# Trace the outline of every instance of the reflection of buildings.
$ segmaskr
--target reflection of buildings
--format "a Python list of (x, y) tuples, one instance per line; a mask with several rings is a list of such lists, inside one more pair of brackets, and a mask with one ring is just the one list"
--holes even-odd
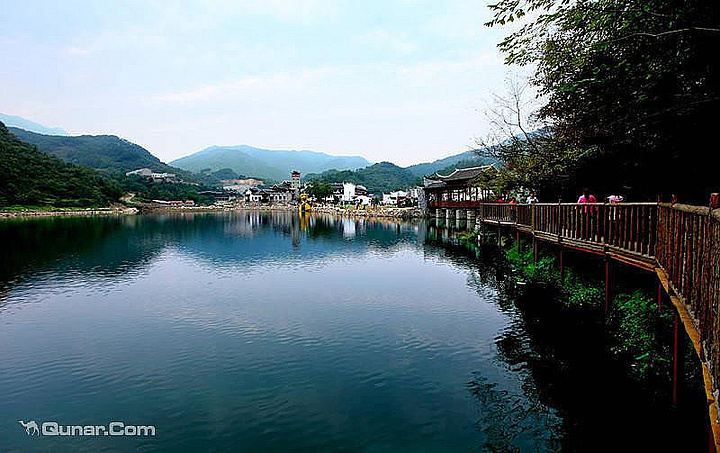
[(354, 238), (356, 235), (356, 227), (355, 220), (347, 218), (342, 220), (344, 221), (342, 223), (343, 235), (344, 238)]

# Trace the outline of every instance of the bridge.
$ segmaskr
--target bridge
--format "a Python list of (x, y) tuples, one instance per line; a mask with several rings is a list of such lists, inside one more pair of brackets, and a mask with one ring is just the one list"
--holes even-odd
[(480, 189), (467, 185), (465, 177), (477, 172), (466, 172), (440, 184), (432, 180), (425, 188), (428, 212), (434, 217), (472, 222), (514, 230), (518, 236), (523, 233), (531, 236), (537, 260), (537, 240), (557, 245), (561, 279), (563, 275), (563, 249), (573, 249), (602, 256), (605, 260), (605, 309), (610, 302), (610, 261), (615, 260), (655, 273), (658, 280), (658, 305), (662, 300), (663, 292), (668, 295), (676, 310), (674, 334), (673, 399), (677, 403), (678, 346), (679, 326), (684, 327), (701, 362), (715, 449), (720, 452), (720, 423), (718, 419), (718, 407), (720, 375), (720, 215), (718, 196), (714, 197), (709, 207), (662, 203), (543, 203), (529, 204), (489, 203)]

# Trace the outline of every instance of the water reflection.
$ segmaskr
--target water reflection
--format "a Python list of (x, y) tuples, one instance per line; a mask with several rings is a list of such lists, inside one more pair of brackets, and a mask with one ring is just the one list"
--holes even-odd
[[(613, 339), (608, 336), (603, 312), (571, 311), (558, 302), (549, 288), (516, 287), (513, 280), (506, 278), (512, 274), (494, 241), (467, 244), (459, 239), (465, 232), (460, 224), (442, 221), (429, 221), (426, 253), (439, 254), (456, 265), (474, 269), (468, 276), (468, 286), (475, 288), (482, 299), (494, 292), (493, 302), (512, 320), (495, 339), (498, 357), (504, 366), (522, 379), (522, 395), (507, 393), (485, 374), (477, 374), (468, 384), (469, 392), (481, 402), (482, 412), (477, 425), (487, 435), (484, 447), (493, 451), (511, 451), (525, 435), (523, 445), (535, 444), (534, 449), (559, 449), (573, 451), (641, 450), (692, 451), (708, 448), (703, 391), (690, 385), (683, 392), (687, 400), (677, 408), (670, 405), (669, 386), (657, 387), (657, 383), (644, 383), (631, 380), (622, 364), (612, 353)], [(671, 432), (682, 433), (678, 435), (664, 435)]]
[[(92, 451), (117, 448), (255, 450), (421, 450), (428, 451), (593, 449), (617, 446), (613, 436), (597, 437), (598, 430), (632, 438), (637, 429), (656, 434), (679, 418), (660, 406), (645, 406), (602, 350), (602, 322), (571, 320), (542, 293), (517, 293), (506, 278), (507, 272), (495, 247), (462, 245), (468, 222), (445, 219), (413, 222), (286, 213), (239, 212), (222, 214), (182, 214), (109, 218), (38, 219), (0, 223), (0, 238), (6, 246), (0, 271), (0, 389), (0, 450), (65, 449)], [(104, 439), (28, 439), (16, 420), (32, 418), (67, 423), (105, 423), (117, 419), (157, 424), (160, 435), (154, 439), (126, 439), (121, 447)], [(656, 427), (638, 424), (648, 407), (663, 417)]]
[(385, 220), (250, 212), (221, 214), (193, 214), (84, 219), (38, 219), (3, 224), (0, 233), (8, 251), (3, 260), (0, 343), (0, 451), (32, 448), (94, 451), (119, 447), (105, 439), (31, 439), (15, 429), (19, 419), (55, 420), (63, 424), (104, 423), (117, 419), (158, 425), (157, 439), (125, 439), (122, 448), (177, 449), (207, 448), (257, 450), (387, 450), (465, 451), (483, 443), (484, 434), (476, 428), (477, 402), (468, 401), (467, 381), (475, 374), (501, 374), (502, 387), (521, 395), (516, 379), (492, 362), (494, 336), (509, 322), (504, 314), (466, 285), (468, 270), (424, 251), (425, 225), (421, 222), (401, 223)]
[[(5, 248), (0, 267), (0, 290), (4, 291), (33, 273), (44, 272), (60, 277), (74, 278), (78, 275), (111, 277), (131, 272), (140, 272), (153, 258), (168, 248), (177, 247), (199, 259), (203, 259), (220, 265), (239, 266), (268, 259), (298, 261), (321, 260), (330, 253), (363, 253), (368, 248), (390, 248), (414, 239), (421, 225), (401, 225), (386, 220), (344, 219), (320, 215), (300, 217), (291, 212), (276, 212), (268, 213), (252, 211), (247, 212), (222, 214), (200, 213), (166, 214), (152, 216), (43, 218), (37, 219), (14, 219), (0, 222), (0, 243), (13, 245)], [(346, 240), (359, 238), (355, 244), (348, 244)], [(289, 238), (290, 242), (278, 241), (276, 237)], [(340, 249), (326, 245), (339, 245)]]

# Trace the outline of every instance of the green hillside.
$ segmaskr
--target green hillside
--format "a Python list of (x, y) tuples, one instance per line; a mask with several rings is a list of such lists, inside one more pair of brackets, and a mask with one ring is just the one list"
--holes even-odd
[(105, 135), (93, 136), (89, 135), (75, 136), (59, 136), (39, 134), (16, 128), (8, 129), (21, 140), (36, 146), (42, 151), (74, 164), (83, 165), (108, 173), (126, 172), (142, 168), (148, 168), (161, 172), (178, 173), (176, 169), (162, 162), (143, 147), (113, 135)]
[(114, 181), (104, 177), (92, 169), (71, 164), (39, 151), (37, 147), (24, 142), (15, 137), (0, 121), (0, 206), (27, 205), (41, 205), (61, 207), (76, 206), (86, 207), (95, 206), (105, 206), (119, 198), (122, 193), (120, 186)]
[(350, 182), (363, 185), (372, 193), (379, 197), (384, 192), (388, 192), (413, 186), (421, 183), (421, 178), (415, 175), (407, 169), (400, 167), (389, 162), (381, 162), (362, 169), (353, 171), (347, 170), (343, 171), (331, 170), (318, 174), (308, 174), (305, 180), (331, 183), (336, 182)]

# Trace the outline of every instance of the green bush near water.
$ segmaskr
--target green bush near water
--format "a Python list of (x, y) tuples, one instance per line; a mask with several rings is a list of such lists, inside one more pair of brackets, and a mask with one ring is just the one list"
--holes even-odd
[[(669, 345), (663, 336), (663, 332), (669, 332), (672, 324), (672, 314), (666, 312), (658, 313), (656, 301), (641, 289), (630, 293), (621, 292), (615, 295), (611, 303), (609, 316), (605, 320), (611, 342), (610, 351), (628, 364), (629, 374), (640, 380), (667, 377), (670, 354)], [(555, 256), (539, 255), (537, 264), (534, 263), (533, 249), (529, 246), (518, 248), (516, 241), (508, 241), (504, 248), (504, 255), (517, 279), (532, 284), (548, 285), (553, 288), (559, 302), (568, 309), (585, 310), (603, 310), (605, 301), (604, 288), (597, 282), (592, 282), (570, 269), (565, 268), (564, 283), (560, 279), (559, 268)], [(463, 240), (473, 244), (474, 234), (470, 234)]]

